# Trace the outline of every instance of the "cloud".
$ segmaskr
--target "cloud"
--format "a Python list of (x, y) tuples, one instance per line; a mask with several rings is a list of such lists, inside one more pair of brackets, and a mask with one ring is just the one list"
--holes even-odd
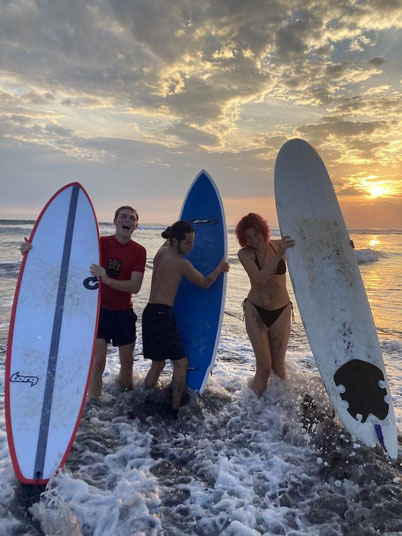
[(355, 116), (368, 116), (387, 119), (389, 121), (391, 117), (396, 119), (400, 117), (402, 112), (402, 96), (399, 91), (391, 91), (389, 86), (374, 88), (376, 91), (368, 91), (359, 95), (355, 95), (348, 97), (341, 97), (336, 103), (335, 107), (330, 110), (339, 116), (344, 116), (352, 114)]
[(219, 146), (221, 142), (219, 136), (205, 132), (190, 126), (182, 122), (178, 122), (165, 130), (168, 135), (173, 135), (179, 139), (184, 143), (199, 146), (197, 145), (210, 147)]
[(366, 122), (346, 120), (342, 118), (334, 117), (324, 117), (319, 123), (306, 125), (297, 128), (297, 131), (303, 136), (316, 140), (325, 140), (332, 136), (342, 137), (349, 139), (352, 137), (364, 135), (369, 135), (377, 131), (386, 129), (387, 125), (386, 121), (368, 121)]
[(321, 35), (324, 24), (322, 19), (313, 15), (312, 11), (302, 10), (304, 11), (294, 12), (292, 17), (283, 27), (278, 30), (276, 39), (277, 49), (277, 53), (280, 59), (288, 60), (300, 58), (310, 51), (311, 43), (320, 43), (321, 39)]
[(375, 57), (371, 59), (370, 59), (368, 63), (373, 65), (376, 67), (381, 67), (386, 61), (384, 58), (380, 57)]
[[(49, 93), (59, 92), (62, 105), (87, 108), (106, 98), (114, 105), (118, 103), (135, 108), (164, 113), (175, 121), (180, 118), (191, 124), (225, 121), (227, 108), (234, 100), (244, 104), (253, 98), (261, 98), (276, 86), (278, 93), (287, 89), (303, 92), (304, 99), (317, 104), (330, 103), (335, 89), (340, 90), (344, 84), (356, 83), (372, 76), (381, 65), (378, 57), (368, 62), (373, 70), (358, 64), (331, 62), (327, 69), (324, 62), (333, 49), (339, 27), (353, 25), (356, 31), (367, 18), (367, 8), (341, 4), (332, 9), (322, 0), (303, 10), (291, 9), (283, 0), (244, 2), (224, 0), (203, 6), (193, 0), (184, 3), (178, 0), (161, 5), (160, 0), (114, 0), (110, 2), (75, 0), (71, 2), (20, 0), (3, 8), (0, 26), (3, 38), (2, 47), (5, 68), (18, 85), (18, 80), (30, 81), (31, 91), (47, 88)], [(377, 3), (371, 2), (371, 28), (375, 28)], [(391, 25), (391, 18), (381, 14), (381, 23)], [(304, 58), (305, 62), (300, 66), (293, 64), (294, 60)], [(283, 75), (283, 80), (274, 74), (276, 66)], [(363, 47), (370, 46), (363, 39)]]

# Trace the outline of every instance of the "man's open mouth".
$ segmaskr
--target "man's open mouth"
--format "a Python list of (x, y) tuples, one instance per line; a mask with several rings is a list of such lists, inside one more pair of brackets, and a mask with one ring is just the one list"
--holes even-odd
[(123, 225), (122, 228), (126, 230), (130, 230), (130, 226), (127, 225)]

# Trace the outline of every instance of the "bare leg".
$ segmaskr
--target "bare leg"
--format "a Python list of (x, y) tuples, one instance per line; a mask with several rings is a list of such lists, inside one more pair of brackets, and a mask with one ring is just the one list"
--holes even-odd
[(133, 357), (135, 342), (130, 344), (119, 347), (120, 368), (119, 377), (119, 383), (123, 390), (131, 390), (133, 385), (132, 381), (133, 371)]
[(154, 388), (165, 366), (165, 361), (152, 361), (152, 364), (149, 370), (145, 379), (144, 383), (147, 388)]
[(260, 397), (265, 392), (270, 374), (272, 361), (271, 356), (271, 351), (268, 334), (268, 331), (265, 325), (259, 317), (253, 305), (249, 301), (245, 301), (245, 312), (246, 330), (253, 348), (256, 360), (256, 370), (255, 375), (250, 384), (250, 388)]
[(107, 344), (105, 340), (99, 338), (96, 340), (95, 347), (94, 358), (91, 375), (89, 383), (88, 396), (89, 399), (100, 399), (102, 390), (102, 375), (104, 371), (106, 363)]
[(186, 378), (188, 366), (188, 361), (186, 357), (178, 360), (172, 361), (174, 367), (173, 371), (172, 384), (172, 409), (178, 409), (181, 404), (182, 395), (186, 388)]
[(282, 379), (286, 379), (285, 357), (290, 334), (291, 320), (291, 307), (289, 303), (287, 308), (283, 311), (279, 317), (269, 329), (269, 336), (272, 360), (272, 368), (276, 375), (277, 375)]

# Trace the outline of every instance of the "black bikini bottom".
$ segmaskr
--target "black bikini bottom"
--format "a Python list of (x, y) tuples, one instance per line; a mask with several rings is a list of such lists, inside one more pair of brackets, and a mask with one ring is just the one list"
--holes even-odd
[(254, 306), (260, 317), (260, 318), (267, 328), (270, 328), (290, 303), (292, 307), (292, 302), (289, 301), (286, 305), (278, 309), (268, 310), (262, 307), (255, 304), (246, 298), (242, 303), (243, 311), (244, 313), (245, 303), (246, 301), (250, 301), (250, 303)]

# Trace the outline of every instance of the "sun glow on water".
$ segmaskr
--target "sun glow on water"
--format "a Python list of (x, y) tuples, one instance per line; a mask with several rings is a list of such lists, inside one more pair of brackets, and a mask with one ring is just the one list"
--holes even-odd
[(369, 247), (372, 248), (380, 245), (381, 243), (381, 241), (375, 236), (374, 236), (370, 239), (369, 243)]

